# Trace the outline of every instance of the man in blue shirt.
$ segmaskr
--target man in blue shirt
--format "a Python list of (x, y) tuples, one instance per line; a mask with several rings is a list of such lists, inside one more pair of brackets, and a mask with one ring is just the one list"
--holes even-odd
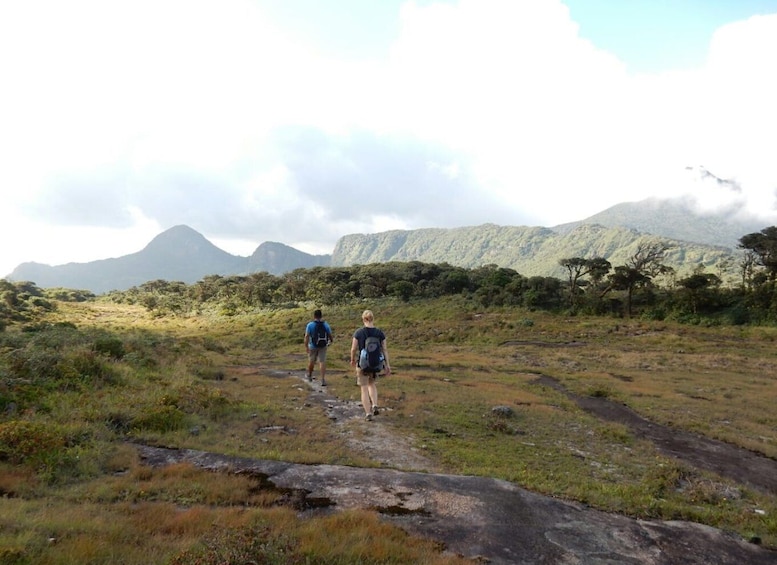
[(333, 336), (331, 328), (328, 323), (322, 319), (322, 312), (319, 308), (314, 311), (314, 319), (307, 324), (304, 337), (304, 342), (308, 359), (307, 378), (309, 382), (313, 380), (313, 372), (316, 361), (319, 363), (321, 382), (321, 386), (326, 386), (325, 374), (326, 372), (326, 359), (327, 347), (333, 340)]

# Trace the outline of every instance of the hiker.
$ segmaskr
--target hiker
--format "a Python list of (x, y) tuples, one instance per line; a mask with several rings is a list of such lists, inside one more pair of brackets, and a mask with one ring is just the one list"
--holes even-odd
[[(391, 372), (386, 345), (386, 337), (384, 332), (374, 326), (374, 316), (372, 311), (366, 309), (362, 315), (363, 327), (355, 331), (353, 335), (350, 357), (350, 364), (356, 368), (357, 383), (361, 390), (361, 399), (365, 412), (365, 419), (370, 420), (379, 413), (376, 380), (378, 374), (382, 368), (387, 376)], [(373, 342), (376, 337), (378, 346), (377, 353), (379, 358), (372, 362), (372, 366), (367, 360), (368, 340)]]
[(304, 343), (308, 359), (308, 364), (306, 376), (308, 381), (313, 381), (313, 372), (316, 361), (319, 363), (321, 386), (326, 386), (326, 360), (327, 348), (333, 341), (333, 334), (328, 322), (322, 319), (322, 310), (316, 309), (313, 314), (314, 319), (307, 324), (304, 337)]

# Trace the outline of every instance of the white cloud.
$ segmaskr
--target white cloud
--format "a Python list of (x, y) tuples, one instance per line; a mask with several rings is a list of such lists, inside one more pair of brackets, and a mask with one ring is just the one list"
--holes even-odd
[[(688, 193), (708, 207), (733, 195), (710, 190), (681, 172), (688, 166), (701, 166), (740, 185), (743, 207), (775, 219), (777, 95), (773, 56), (777, 51), (777, 15), (756, 17), (719, 28), (711, 43), (706, 66), (690, 71), (635, 76), (614, 56), (583, 39), (560, 0), (472, 0), (420, 6), (410, 1), (401, 7), (399, 32), (385, 59), (332, 59), (288, 30), (279, 29), (249, 0), (40, 1), (0, 4), (0, 68), (6, 84), (0, 93), (0, 185), (8, 188), (0, 214), (0, 236), (4, 241), (0, 272), (7, 273), (24, 260), (58, 263), (98, 259), (140, 250), (158, 231), (185, 222), (231, 252), (247, 255), (262, 241), (278, 241), (319, 253), (331, 251), (337, 238), (347, 233), (484, 223), (552, 225), (583, 218), (618, 202)], [(380, 208), (373, 213), (362, 196), (378, 188)]]

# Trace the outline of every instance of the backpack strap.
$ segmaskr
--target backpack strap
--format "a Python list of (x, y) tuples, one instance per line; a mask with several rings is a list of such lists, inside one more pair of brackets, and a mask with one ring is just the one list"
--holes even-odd
[(366, 326), (362, 328), (364, 331), (363, 335), (364, 337), (363, 342), (361, 346), (361, 350), (362, 348), (363, 350), (366, 345), (366, 339), (373, 336), (373, 334), (369, 331), (374, 329), (376, 328), (371, 328)]
[(319, 328), (323, 328), (326, 336), (327, 338), (331, 338), (331, 333), (327, 330), (323, 320), (313, 320), (313, 321), (316, 325), (316, 329), (315, 333), (312, 337), (312, 338), (316, 338), (316, 346), (318, 342), (318, 330)]

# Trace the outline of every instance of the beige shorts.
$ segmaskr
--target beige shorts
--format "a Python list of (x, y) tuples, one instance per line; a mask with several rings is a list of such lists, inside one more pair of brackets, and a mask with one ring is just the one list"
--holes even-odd
[(365, 386), (373, 384), (376, 382), (376, 377), (371, 373), (365, 374), (361, 369), (357, 368), (356, 372), (357, 384), (359, 386)]
[(310, 363), (314, 363), (317, 361), (321, 363), (326, 363), (327, 347), (322, 348), (314, 348), (308, 350), (308, 357)]

